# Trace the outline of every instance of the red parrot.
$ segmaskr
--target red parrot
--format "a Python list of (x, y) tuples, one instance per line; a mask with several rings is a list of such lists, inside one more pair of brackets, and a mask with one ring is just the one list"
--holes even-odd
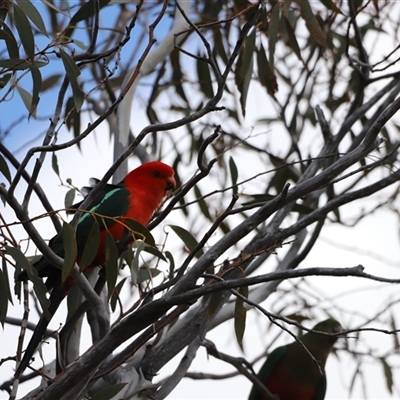
[[(323, 400), (325, 397), (327, 382), (326, 383), (325, 366), (327, 358), (338, 337), (328, 336), (309, 332), (299, 338), (302, 342), (318, 362), (323, 374), (320, 371), (315, 363), (297, 341), (285, 346), (278, 347), (270, 354), (261, 369), (258, 375), (259, 380), (264, 383), (268, 390), (273, 394), (278, 396), (280, 400)], [(329, 333), (338, 333), (342, 332), (342, 328), (339, 322), (332, 318), (319, 322), (312, 330)], [(254, 385), (249, 395), (249, 400), (265, 400), (265, 398)]]
[[(156, 160), (142, 165), (132, 171), (117, 185), (107, 184), (88, 207), (88, 212), (83, 212), (76, 229), (76, 240), (78, 251), (78, 264), (82, 255), (87, 238), (95, 222), (99, 224), (100, 236), (98, 250), (92, 262), (84, 269), (98, 266), (105, 262), (105, 243), (107, 231), (116, 242), (123, 236), (125, 229), (124, 223), (125, 219), (132, 219), (143, 225), (147, 225), (152, 216), (170, 190), (176, 187), (173, 168)], [(74, 283), (72, 278), (67, 278), (63, 283), (61, 277), (61, 270), (52, 265), (42, 256), (34, 265), (40, 277), (47, 277), (45, 284), (48, 290), (51, 290), (48, 318), (43, 313), (36, 327), (21, 362), (16, 370), (15, 377), (19, 377), (23, 373), (42, 338), (51, 319), (64, 297), (68, 294)], [(50, 240), (49, 246), (61, 258), (65, 256), (61, 232)], [(25, 271), (20, 275), (19, 280), (26, 280), (28, 276)], [(77, 210), (81, 203), (72, 207)], [(88, 192), (92, 188), (86, 188)]]

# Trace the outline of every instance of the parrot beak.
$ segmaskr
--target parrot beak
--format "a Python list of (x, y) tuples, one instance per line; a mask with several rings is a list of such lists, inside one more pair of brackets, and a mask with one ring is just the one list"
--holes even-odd
[(175, 176), (171, 176), (171, 177), (167, 179), (167, 184), (166, 191), (169, 191), (175, 189), (176, 185), (176, 181), (174, 177)]

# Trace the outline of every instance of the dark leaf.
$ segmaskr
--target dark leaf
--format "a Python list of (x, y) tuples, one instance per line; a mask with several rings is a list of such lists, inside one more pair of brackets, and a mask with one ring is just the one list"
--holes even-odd
[(161, 273), (158, 269), (154, 268), (142, 267), (140, 267), (138, 272), (137, 279), (137, 284), (140, 284), (146, 281), (150, 280), (155, 277)]
[(228, 63), (228, 57), (226, 53), (226, 51), (222, 38), (221, 31), (218, 26), (213, 29), (214, 39), (214, 44), (216, 52), (221, 58), (225, 65)]
[(20, 86), (16, 86), (19, 94), (27, 110), (30, 111), (32, 102), (32, 98), (31, 94), (21, 87)]
[(207, 310), (208, 315), (211, 316), (219, 309), (223, 293), (222, 291), (219, 291), (211, 294)]
[(32, 267), (27, 259), (20, 249), (13, 247), (9, 246), (5, 246), (7, 254), (11, 255), (19, 266), (28, 273), (29, 279), (33, 282), (34, 288), (35, 293), (41, 305), (43, 310), (47, 316), (49, 316), (48, 309), (49, 301), (46, 295), (47, 291), (46, 287), (43, 282), (41, 278), (39, 278), (36, 269)]
[(12, 76), (12, 75), (10, 72), (9, 74), (5, 74), (1, 76), (0, 77), (0, 90), (4, 88), (8, 83)]
[(73, 205), (75, 197), (76, 189), (73, 188), (69, 190), (68, 191), (65, 196), (64, 203), (65, 208), (68, 209)]
[(100, 242), (100, 230), (98, 222), (94, 218), (94, 222), (91, 228), (84, 246), (82, 254), (79, 265), (82, 272), (87, 266), (88, 266), (92, 263), (98, 251), (99, 246)]
[(175, 266), (175, 262), (172, 253), (168, 251), (164, 251), (166, 252), (164, 253), (169, 262), (170, 266), (169, 267), (169, 279), (173, 279), (174, 275)]
[[(195, 237), (189, 232), (183, 228), (179, 226), (173, 225), (169, 225), (171, 228), (178, 236), (184, 243), (189, 250), (191, 251), (196, 247), (198, 243)], [(201, 257), (204, 253), (205, 252), (201, 249), (199, 250), (198, 250), (195, 256), (197, 258)]]
[(308, 30), (310, 34), (314, 41), (324, 48), (326, 47), (326, 39), (324, 31), (321, 28), (316, 17), (315, 16), (312, 10), (308, 0), (295, 0), (299, 5), (301, 9), (301, 15), (305, 22)]
[(196, 197), (197, 201), (198, 204), (202, 213), (205, 217), (211, 221), (212, 221), (208, 206), (204, 199), (199, 187), (196, 184), (194, 187), (194, 193)]
[(240, 94), (240, 102), (243, 116), (245, 116), (246, 112), (246, 102), (249, 88), (253, 71), (256, 30), (253, 30), (250, 34), (244, 41), (239, 53), (239, 55), (235, 71), (235, 82)]
[(382, 364), (385, 378), (386, 384), (388, 390), (392, 395), (393, 391), (393, 383), (394, 385), (393, 378), (393, 374), (392, 369), (389, 364), (388, 364), (384, 358), (381, 358), (380, 360)]
[(2, 22), (2, 29), (0, 29), (0, 40), (5, 40), (8, 53), (11, 59), (20, 59), (18, 44), (12, 32), (4, 22)]
[[(244, 306), (244, 302), (241, 298), (237, 297), (235, 302), (234, 319), (234, 323), (235, 333), (238, 344), (242, 347), (242, 345), (246, 324), (246, 320), (247, 310)], [(248, 298), (248, 287), (242, 287), (238, 289), (239, 293), (246, 298)]]
[(62, 271), (62, 280), (65, 281), (69, 276), (75, 264), (77, 257), (77, 248), (75, 231), (73, 227), (68, 223), (64, 222), (61, 232), (64, 250), (64, 261)]
[(145, 245), (145, 243), (141, 241), (136, 242), (136, 247), (134, 257), (132, 262), (130, 266), (131, 276), (132, 282), (135, 286), (138, 282), (139, 269), (140, 259), (140, 254), (143, 249), (144, 249)]
[(7, 292), (7, 296), (10, 303), (13, 304), (13, 299), (9, 283), (9, 278), (7, 266), (6, 260), (3, 256), (2, 258), (2, 268), (5, 280), (6, 280), (7, 284), (6, 288)]
[(58, 160), (57, 156), (55, 152), (53, 152), (52, 157), (52, 168), (58, 177), (61, 179), (60, 177), (60, 173), (58, 164)]
[[(73, 129), (74, 137), (77, 137), (80, 133), (81, 122), (80, 117), (80, 113), (77, 112), (75, 106), (73, 97), (71, 97), (67, 100), (66, 104), (65, 111), (66, 124), (68, 129)], [(80, 148), (80, 142), (77, 143), (79, 150)]]
[(134, 240), (141, 240), (147, 244), (154, 247), (156, 246), (155, 240), (149, 230), (138, 222), (134, 220), (130, 219), (125, 219), (125, 224), (134, 238), (136, 239)]
[(276, 77), (273, 70), (270, 65), (266, 56), (265, 51), (261, 43), (260, 48), (257, 52), (258, 78), (261, 84), (266, 88), (268, 93), (272, 96), (274, 95), (278, 88), (277, 81)]
[(269, 24), (268, 29), (268, 39), (269, 55), (269, 59), (272, 67), (274, 64), (274, 59), (276, 44), (278, 33), (280, 15), (279, 13), (280, 9), (279, 7), (279, 3), (276, 3), (272, 9), (271, 11)]
[[(30, 68), (32, 64), (23, 59), (7, 59), (5, 60), (0, 60), (0, 68), (5, 68), (15, 70), (25, 70)], [(40, 68), (47, 65), (47, 63), (45, 62), (37, 61), (33, 64), (37, 67)]]
[(35, 47), (34, 38), (31, 26), (27, 17), (25, 13), (18, 5), (14, 3), (13, 5), (13, 9), (15, 21), (15, 25), (19, 35), (21, 42), (28, 57), (32, 62), (34, 59)]
[(170, 57), (172, 69), (172, 80), (175, 87), (176, 92), (182, 99), (185, 103), (188, 103), (188, 101), (182, 85), (183, 78), (183, 74), (181, 70), (180, 53), (181, 55), (180, 50), (176, 49), (171, 53)]
[(338, 7), (333, 0), (320, 0), (320, 1), (326, 8), (331, 10), (337, 13), (341, 13), (340, 9)]
[(120, 293), (124, 284), (127, 280), (127, 278), (123, 278), (116, 286), (111, 296), (110, 301), (110, 305), (112, 312), (115, 312), (116, 308), (116, 307)]
[(196, 63), (198, 78), (200, 89), (204, 94), (205, 96), (209, 98), (213, 98), (214, 96), (214, 92), (212, 84), (212, 80), (209, 68), (209, 64), (205, 61), (201, 59), (197, 59)]
[(157, 247), (151, 246), (146, 244), (146, 245), (143, 250), (144, 251), (155, 256), (156, 257), (166, 262), (167, 262), (167, 260), (163, 254)]
[(43, 80), (42, 85), (41, 91), (43, 92), (52, 88), (57, 84), (60, 79), (62, 75), (60, 74), (54, 74)]
[(290, 23), (286, 17), (282, 16), (285, 30), (287, 37), (287, 41), (289, 46), (293, 51), (300, 61), (302, 61), (300, 49), (298, 44), (294, 30)]
[(6, 278), (3, 273), (3, 270), (0, 269), (0, 322), (4, 329), (4, 324), (6, 319), (8, 308), (8, 298), (7, 294), (9, 291), (9, 284)]
[(42, 33), (48, 37), (45, 25), (40, 13), (38, 11), (32, 3), (31, 1), (27, 0), (17, 0), (18, 5), (19, 5), (26, 15), (39, 30)]
[(0, 172), (2, 173), (9, 183), (11, 183), (11, 174), (7, 163), (3, 156), (0, 153)]
[(105, 261), (106, 275), (108, 294), (109, 299), (114, 290), (116, 283), (118, 275), (118, 251), (114, 239), (108, 231), (106, 231), (105, 250)]
[(80, 89), (79, 83), (77, 79), (81, 73), (79, 69), (73, 59), (64, 51), (60, 48), (60, 54), (69, 80), (72, 88), (75, 107), (77, 112), (79, 113), (84, 100), (84, 92)]
[(37, 106), (40, 100), (39, 92), (41, 91), (42, 85), (42, 78), (41, 74), (39, 70), (36, 66), (32, 66), (30, 69), (32, 77), (33, 82), (32, 99), (29, 111), (29, 117), (31, 116), (35, 118), (36, 118), (36, 112)]
[[(95, 11), (95, 0), (90, 0), (83, 3), (83, 5), (73, 16), (67, 28), (64, 33), (64, 37), (70, 38), (78, 22), (88, 19), (94, 15)], [(111, 0), (99, 0), (99, 8), (102, 8), (111, 2)]]
[(229, 159), (229, 165), (233, 189), (233, 195), (237, 195), (238, 191), (237, 184), (238, 174), (238, 170), (233, 158), (231, 156)]

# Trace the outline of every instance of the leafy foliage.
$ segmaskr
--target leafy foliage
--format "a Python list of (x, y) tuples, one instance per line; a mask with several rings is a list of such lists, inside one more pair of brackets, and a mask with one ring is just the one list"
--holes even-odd
[[(103, 180), (127, 172), (126, 158), (162, 159), (174, 167), (179, 188), (146, 228), (127, 219), (125, 228), (135, 239), (133, 247), (105, 236), (106, 262), (100, 275), (88, 273), (105, 307), (95, 306), (77, 291), (70, 294), (69, 318), (59, 333), (70, 368), (49, 386), (37, 389), (38, 398), (133, 398), (137, 393), (163, 400), (176, 387), (190, 366), (184, 362), (156, 388), (158, 372), (185, 348), (188, 361), (202, 344), (215, 356), (236, 366), (244, 387), (256, 378), (236, 362), (244, 355), (248, 360), (247, 338), (259, 328), (263, 339), (257, 356), (261, 355), (284, 323), (296, 325), (333, 314), (347, 329), (359, 331), (359, 340), (339, 345), (338, 355), (346, 354), (353, 370), (345, 384), (350, 394), (360, 382), (367, 394), (370, 382), (364, 379), (364, 365), (378, 365), (385, 383), (380, 390), (396, 396), (396, 341), (377, 347), (362, 328), (380, 329), (379, 336), (397, 332), (398, 295), (384, 285), (398, 283), (397, 271), (379, 272), (377, 277), (365, 274), (360, 268), (347, 268), (332, 249), (316, 262), (313, 254), (334, 229), (357, 228), (383, 212), (397, 221), (399, 213), (398, 201), (399, 95), (398, 45), (399, 5), (395, 2), (359, 1), (255, 1), (117, 2), (92, 0), (87, 2), (7, 1), (0, 9), (0, 98), (1, 116), (0, 171), (3, 177), (0, 194), (7, 207), (1, 213), (0, 323), (6, 327), (16, 313), (16, 300), (10, 289), (15, 283), (15, 296), (26, 301), (32, 296), (46, 313), (48, 306), (45, 286), (31, 263), (34, 244), (47, 259), (53, 257), (41, 229), (51, 221), (56, 232), (61, 232), (64, 262), (57, 266), (68, 279), (78, 258), (74, 222), (66, 222), (53, 193), (65, 189), (65, 208), (70, 208), (78, 191), (69, 178), (78, 153), (86, 159), (79, 172), (87, 179), (89, 165), (96, 163), (98, 148), (114, 146), (114, 161)], [(350, 302), (341, 303), (340, 290), (318, 290), (322, 277), (327, 275), (351, 290), (364, 279), (376, 279), (376, 291), (389, 290), (371, 309), (360, 311)], [(213, 353), (208, 340), (214, 329), (225, 322), (243, 353), (234, 359), (223, 356), (223, 341), (215, 343), (219, 351)], [(98, 251), (100, 216), (95, 219), (78, 265), (83, 273)], [(23, 269), (35, 286), (32, 294), (17, 280)], [(82, 355), (78, 350), (84, 337), (92, 336), (93, 346)], [(19, 361), (24, 344), (15, 342), (15, 350), (1, 356), (4, 360), (17, 355)], [(77, 322), (87, 312), (91, 335)], [(351, 251), (357, 265), (366, 262), (362, 252)], [(23, 319), (35, 320), (26, 302)], [(129, 115), (132, 132), (120, 132)], [(123, 134), (129, 136), (127, 147), (120, 144)], [(253, 315), (262, 315), (262, 324), (255, 324)], [(93, 139), (94, 147), (85, 150), (85, 143)], [(12, 379), (1, 387), (11, 391)], [(56, 178), (51, 187), (49, 169)], [(110, 304), (112, 324), (105, 308)], [(386, 251), (377, 247), (380, 260)], [(52, 342), (52, 356), (59, 354)]]

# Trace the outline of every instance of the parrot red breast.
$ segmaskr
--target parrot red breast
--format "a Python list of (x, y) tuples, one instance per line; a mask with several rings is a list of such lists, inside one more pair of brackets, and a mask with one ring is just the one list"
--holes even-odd
[[(121, 239), (126, 229), (125, 220), (132, 219), (143, 225), (147, 225), (150, 219), (170, 190), (174, 189), (176, 185), (173, 168), (158, 161), (151, 161), (143, 164), (129, 173), (118, 185), (107, 184), (88, 206), (87, 212), (83, 211), (76, 229), (76, 240), (78, 251), (78, 265), (88, 236), (94, 224), (99, 223), (100, 235), (98, 250), (92, 262), (84, 269), (98, 266), (105, 262), (105, 243), (107, 231), (115, 241)], [(67, 295), (74, 283), (72, 278), (67, 278), (63, 283), (61, 277), (61, 270), (50, 264), (43, 256), (34, 265), (40, 277), (47, 277), (45, 284), (48, 290), (51, 290), (49, 307), (47, 317), (44, 313), (38, 322), (23, 358), (16, 371), (15, 376), (18, 377), (23, 373), (42, 338), (51, 319), (64, 297)], [(64, 248), (61, 232), (50, 240), (49, 246), (59, 257), (64, 258)], [(26, 280), (28, 276), (26, 272), (22, 272), (19, 279)], [(79, 210), (80, 203), (72, 207)], [(92, 188), (86, 188), (88, 192)]]
[[(258, 379), (264, 384), (271, 393), (278, 396), (280, 400), (324, 400), (327, 386), (326, 380), (325, 367), (327, 358), (338, 337), (309, 332), (299, 338), (304, 345), (318, 362), (321, 369), (319, 369), (315, 362), (300, 344), (296, 341), (290, 344), (276, 348), (268, 357), (261, 369), (258, 375)], [(328, 333), (338, 333), (342, 332), (342, 328), (339, 322), (332, 318), (330, 318), (321, 322), (314, 326), (313, 330)], [(261, 394), (254, 385), (249, 395), (249, 400), (263, 400), (267, 398)]]

